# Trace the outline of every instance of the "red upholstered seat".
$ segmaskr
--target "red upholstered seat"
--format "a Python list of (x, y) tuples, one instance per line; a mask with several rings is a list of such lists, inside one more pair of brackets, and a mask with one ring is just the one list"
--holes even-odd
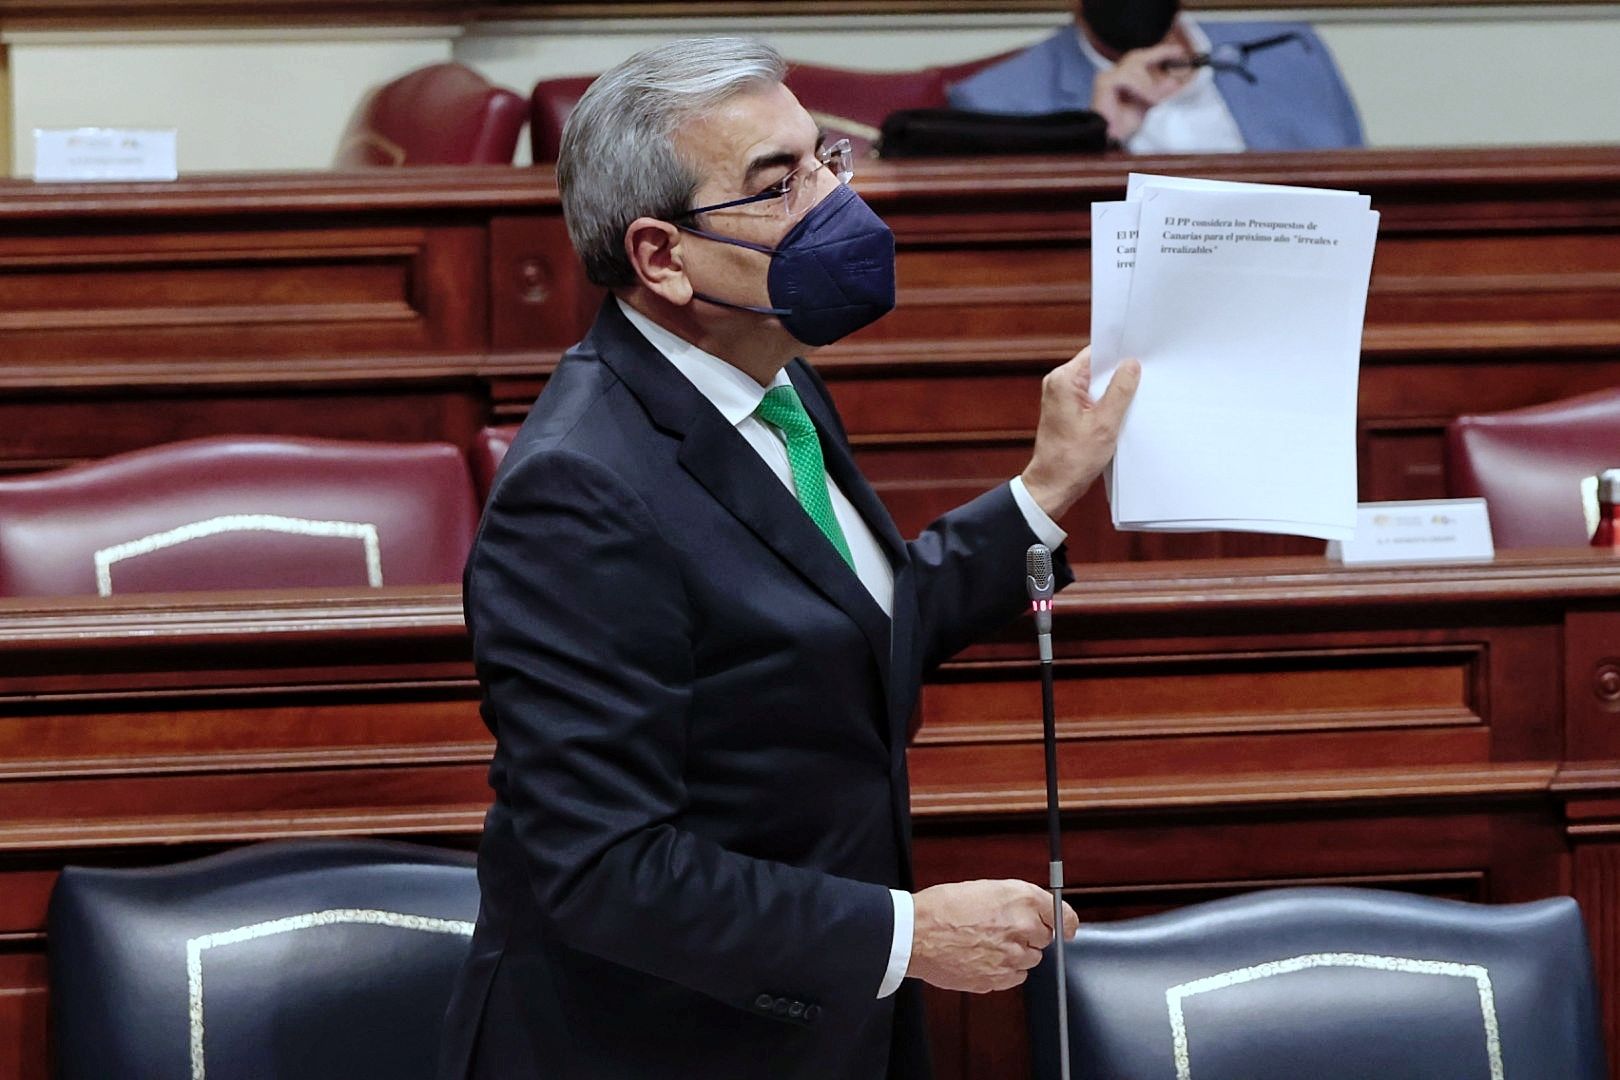
[[(785, 83), (834, 138), (849, 137), (861, 154), (869, 151), (886, 116), (902, 109), (943, 107), (947, 104), (946, 86), (1010, 55), (1005, 53), (953, 65), (897, 72), (856, 71), (808, 64), (793, 64)], [(557, 159), (562, 128), (568, 114), (595, 76), (577, 76), (539, 81), (531, 95), (530, 133), (535, 162), (553, 162)]]
[(562, 131), (568, 117), (584, 92), (595, 79), (596, 75), (582, 75), (542, 80), (534, 86), (530, 99), (530, 133), (532, 156), (535, 163), (554, 163), (559, 155)]
[(946, 103), (944, 71), (936, 67), (904, 72), (864, 72), (804, 64), (791, 67), (786, 83), (831, 139), (849, 137), (858, 154), (866, 155), (877, 141), (883, 120), (893, 112), (907, 109), (943, 107)]
[(471, 479), (463, 454), (448, 443), (392, 444), (267, 437), (217, 437), (153, 447), (58, 471), (0, 482), (0, 595), (35, 596), (296, 587), (357, 587), (458, 582), (477, 519)]
[(520, 425), (509, 425), (484, 427), (478, 434), (470, 455), (471, 464), (480, 500), (487, 499), (495, 474), (511, 445)]
[(457, 63), (442, 63), (415, 70), (372, 91), (354, 112), (334, 163), (339, 167), (451, 164), (510, 164), (527, 114), (523, 99), (514, 92), (491, 84), (473, 70)]
[(1495, 544), (1501, 548), (1580, 545), (1590, 540), (1582, 494), (1582, 481), (1607, 468), (1620, 467), (1620, 389), (1611, 389), (1546, 404), (1497, 413), (1459, 417), (1448, 426), (1446, 444), (1447, 491), (1454, 497), (1484, 496), (1487, 501)]

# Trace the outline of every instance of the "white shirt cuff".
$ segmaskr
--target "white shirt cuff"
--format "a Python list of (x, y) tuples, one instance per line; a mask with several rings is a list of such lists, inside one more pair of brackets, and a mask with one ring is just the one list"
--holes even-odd
[(911, 952), (914, 926), (914, 900), (910, 893), (898, 890), (890, 890), (894, 909), (894, 929), (887, 969), (876, 995), (879, 999), (892, 995), (900, 986), (908, 969)]
[(1010, 482), (1011, 492), (1016, 503), (1031, 530), (1040, 542), (1051, 548), (1057, 548), (1067, 540), (1067, 533), (1054, 522), (1041, 508), (1029, 493), (1020, 476), (1016, 476)]

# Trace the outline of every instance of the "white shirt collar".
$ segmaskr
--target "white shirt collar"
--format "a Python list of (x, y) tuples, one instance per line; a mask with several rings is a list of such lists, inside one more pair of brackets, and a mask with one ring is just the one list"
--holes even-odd
[[(1183, 13), (1177, 15), (1176, 24), (1194, 53), (1208, 53), (1212, 47), (1208, 37), (1194, 21)], [(1085, 32), (1077, 22), (1075, 30), (1081, 52), (1097, 71), (1107, 71), (1115, 67), (1115, 62), (1106, 58), (1098, 51)], [(1190, 86), (1203, 81), (1208, 81), (1213, 78), (1213, 70), (1206, 66), (1196, 70), (1194, 76), (1171, 97), (1181, 96)]]
[(634, 309), (616, 296), (615, 301), (626, 318), (656, 350), (668, 359), (721, 414), (733, 427), (752, 416), (769, 388), (792, 384), (785, 370), (778, 371), (769, 387), (762, 386), (740, 369), (688, 342)]

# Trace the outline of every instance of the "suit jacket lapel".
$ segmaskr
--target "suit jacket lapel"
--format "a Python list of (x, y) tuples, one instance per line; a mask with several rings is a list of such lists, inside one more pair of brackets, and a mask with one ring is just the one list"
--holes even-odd
[[(910, 672), (910, 642), (917, 616), (911, 590), (910, 557), (906, 544), (885, 505), (859, 470), (845, 439), (837, 434), (843, 429), (827, 407), (822, 393), (807, 385), (809, 378), (798, 368), (802, 360), (787, 368), (815, 424), (824, 435), (822, 442), (827, 471), (872, 531), (889, 560), (894, 576), (890, 640), (890, 671)], [(892, 677), (888, 680), (889, 738), (891, 746), (903, 749), (907, 745), (910, 707), (916, 688)], [(909, 838), (902, 840), (909, 851)]]
[[(797, 501), (747, 442), (693, 386), (629, 324), (610, 297), (587, 341), (643, 404), (654, 423), (682, 438), (677, 460), (723, 506), (809, 584), (848, 615), (862, 630), (878, 663), (887, 696), (890, 666), (890, 620)], [(837, 439), (823, 439), (824, 447), (837, 444)]]

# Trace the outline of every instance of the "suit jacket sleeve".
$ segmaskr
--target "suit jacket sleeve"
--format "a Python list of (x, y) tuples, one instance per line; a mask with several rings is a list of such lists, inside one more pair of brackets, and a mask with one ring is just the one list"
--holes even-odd
[[(1029, 546), (1038, 540), (1012, 495), (1009, 483), (1004, 483), (934, 521), (908, 546), (910, 582), (916, 605), (916, 619), (896, 621), (897, 627), (908, 622), (915, 627), (914, 638), (920, 673), (927, 673), (965, 647), (997, 631), (1015, 618), (1028, 603), (1025, 581), (1025, 557)], [(844, 452), (852, 454), (849, 439), (825, 382), (810, 364), (802, 364), (807, 384), (822, 398)], [(1058, 589), (1075, 581), (1064, 545), (1052, 553)]]
[(692, 698), (694, 614), (684, 593), (680, 568), (642, 501), (615, 474), (584, 454), (543, 447), (503, 473), (485, 515), (467, 573), (467, 609), (487, 718), (498, 735), (493, 781), (511, 809), (544, 926), (563, 944), (757, 1012), (759, 995), (786, 994), (829, 1010), (855, 1001), (869, 1008), (886, 966), (894, 911), (887, 888), (737, 853), (680, 827), (688, 713)]
[[(918, 608), (919, 654), (925, 674), (967, 646), (1001, 629), (1028, 606), (1025, 578), (1025, 558), (1028, 547), (1038, 541), (1012, 495), (1009, 484), (1003, 484), (937, 519), (909, 546)], [(1075, 581), (1063, 546), (1052, 553), (1058, 589)]]

